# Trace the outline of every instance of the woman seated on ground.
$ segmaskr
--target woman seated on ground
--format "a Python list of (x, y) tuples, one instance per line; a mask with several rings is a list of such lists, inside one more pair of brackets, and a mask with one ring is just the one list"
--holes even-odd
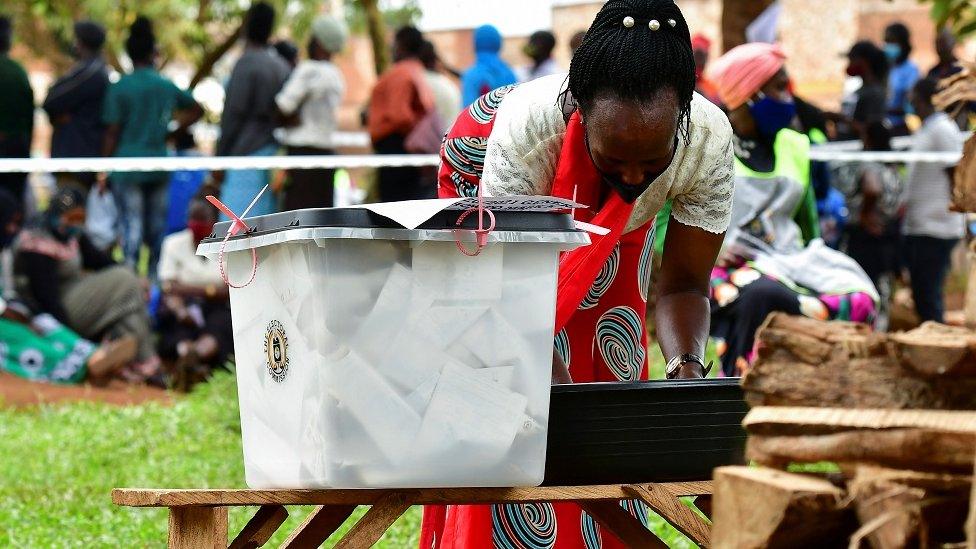
[[(16, 300), (8, 275), (0, 264), (0, 370), (32, 380), (62, 383), (80, 382), (84, 380), (97, 381), (104, 379), (116, 369), (124, 365), (135, 356), (135, 340), (128, 336), (99, 346), (82, 338), (49, 315), (33, 315), (26, 305)], [(0, 189), (0, 253), (4, 252), (20, 233), (22, 227), (23, 211), (18, 201), (7, 191)]]
[(752, 355), (755, 331), (771, 312), (779, 311), (821, 319), (835, 319), (871, 322), (879, 296), (870, 279), (853, 259), (827, 247), (820, 238), (813, 191), (810, 181), (809, 139), (789, 128), (795, 117), (795, 106), (788, 90), (789, 80), (784, 68), (785, 54), (778, 46), (758, 43), (736, 47), (709, 67), (710, 78), (716, 83), (733, 129), (735, 154), (735, 189), (732, 211), (732, 221), (712, 277), (712, 306), (711, 335), (718, 340), (725, 375), (735, 375), (747, 368)]
[(188, 389), (193, 380), (206, 378), (214, 367), (223, 365), (233, 347), (233, 337), (227, 287), (222, 281), (217, 266), (207, 258), (196, 255), (196, 248), (212, 231), (217, 218), (217, 210), (204, 200), (194, 199), (189, 203), (187, 229), (169, 236), (163, 242), (159, 270), (162, 292), (161, 306), (158, 315), (159, 353), (164, 359), (175, 361), (173, 387), (182, 390)]
[(136, 361), (126, 366), (120, 373), (127, 380), (165, 386), (160, 360), (154, 351), (144, 293), (137, 277), (124, 266), (118, 265), (95, 247), (83, 232), (86, 216), (84, 195), (76, 188), (63, 188), (56, 192), (39, 226), (24, 230), (15, 249), (14, 267), (16, 291), (36, 312), (48, 314), (89, 340), (116, 339), (129, 335), (137, 341)]

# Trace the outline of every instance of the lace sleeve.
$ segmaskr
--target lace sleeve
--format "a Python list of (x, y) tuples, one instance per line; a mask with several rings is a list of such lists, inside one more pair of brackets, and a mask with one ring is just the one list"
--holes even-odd
[(550, 193), (558, 159), (566, 129), (561, 112), (555, 103), (561, 78), (552, 81), (556, 86), (537, 81), (520, 86), (508, 94), (498, 108), (494, 127), (488, 139), (482, 180), (486, 193), (494, 196), (511, 195), (546, 195)]
[(684, 192), (677, 194), (674, 198), (672, 213), (673, 218), (682, 224), (701, 228), (712, 233), (721, 233), (727, 230), (731, 221), (732, 205), (734, 190), (734, 155), (731, 128), (726, 118), (722, 115), (723, 120), (717, 119), (709, 122), (709, 133), (697, 171), (698, 175), (688, 186)]

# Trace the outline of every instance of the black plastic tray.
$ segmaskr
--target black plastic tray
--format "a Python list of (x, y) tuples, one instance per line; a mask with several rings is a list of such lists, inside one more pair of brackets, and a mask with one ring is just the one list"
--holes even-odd
[(553, 386), (551, 398), (546, 467), (544, 486), (709, 480), (715, 467), (742, 463), (746, 436), (741, 424), (748, 409), (737, 378), (719, 379), (580, 384)]
[[(252, 229), (248, 234), (240, 234), (231, 238), (241, 238), (299, 228), (322, 227), (357, 228), (404, 228), (390, 219), (363, 208), (321, 208), (297, 210), (248, 218), (245, 220)], [(558, 232), (577, 232), (573, 220), (569, 214), (549, 212), (523, 212), (499, 211), (494, 213), (496, 221), (495, 230)], [(424, 229), (437, 229), (441, 230), (458, 228), (456, 222), (463, 212), (446, 210), (439, 212), (417, 228)], [(230, 220), (216, 224), (212, 235), (202, 242), (206, 243), (223, 240), (231, 223)], [(461, 227), (467, 229), (477, 228), (477, 214), (471, 214), (464, 220)]]

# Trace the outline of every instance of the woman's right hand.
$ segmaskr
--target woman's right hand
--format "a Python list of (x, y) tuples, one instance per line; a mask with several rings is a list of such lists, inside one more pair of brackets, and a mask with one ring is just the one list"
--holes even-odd
[(551, 385), (568, 384), (573, 383), (568, 367), (557, 350), (553, 348), (552, 372)]

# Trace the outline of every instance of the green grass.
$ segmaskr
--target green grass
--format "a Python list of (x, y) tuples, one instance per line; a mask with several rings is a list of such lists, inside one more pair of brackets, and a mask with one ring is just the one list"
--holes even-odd
[[(233, 376), (224, 372), (172, 406), (152, 404), (120, 408), (90, 402), (19, 410), (0, 408), (0, 547), (164, 547), (166, 542), (167, 510), (119, 508), (110, 503), (110, 490), (115, 487), (179, 488), (245, 488), (235, 382)], [(422, 510), (413, 507), (388, 532), (378, 546), (394, 548), (417, 546)], [(686, 548), (695, 546), (653, 514), (651, 526), (671, 547)], [(277, 546), (305, 517), (311, 508), (288, 508), (291, 515), (268, 546)], [(232, 538), (254, 511), (232, 507), (229, 519)], [(351, 527), (351, 518), (339, 533)], [(366, 511), (361, 507), (353, 518)]]

